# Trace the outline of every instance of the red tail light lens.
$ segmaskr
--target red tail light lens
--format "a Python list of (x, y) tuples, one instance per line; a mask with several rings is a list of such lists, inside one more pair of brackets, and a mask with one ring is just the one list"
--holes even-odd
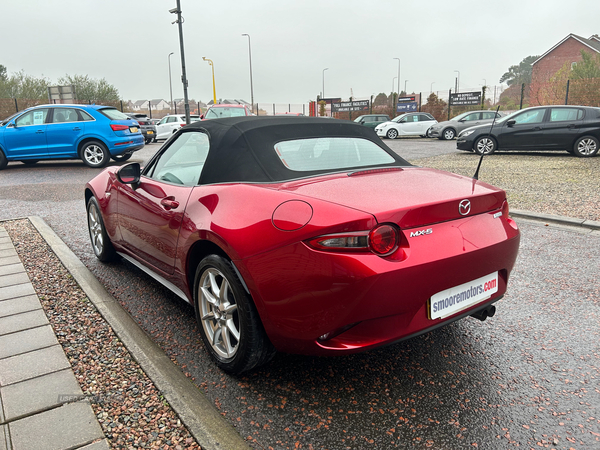
[(111, 129), (114, 131), (121, 131), (129, 129), (129, 127), (130, 126), (126, 125), (110, 124)]
[(369, 233), (369, 247), (372, 252), (380, 256), (386, 256), (391, 254), (398, 248), (399, 242), (399, 233), (398, 229), (390, 225), (383, 224), (376, 227)]
[(182, 127), (186, 125), (186, 123), (181, 123), (180, 126)]

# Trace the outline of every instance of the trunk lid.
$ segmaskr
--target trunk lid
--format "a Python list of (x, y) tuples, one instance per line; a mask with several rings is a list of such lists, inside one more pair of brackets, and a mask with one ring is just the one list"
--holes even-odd
[[(278, 185), (277, 190), (289, 191), (302, 196), (315, 198), (363, 211), (374, 215), (379, 223), (389, 222), (398, 224), (401, 228), (408, 229), (456, 219), (501, 209), (506, 196), (503, 190), (474, 179), (433, 169), (414, 167), (384, 172), (372, 171), (359, 171), (349, 174), (345, 173), (288, 182)], [(460, 214), (459, 205), (462, 200), (470, 200), (470, 209), (467, 214)]]

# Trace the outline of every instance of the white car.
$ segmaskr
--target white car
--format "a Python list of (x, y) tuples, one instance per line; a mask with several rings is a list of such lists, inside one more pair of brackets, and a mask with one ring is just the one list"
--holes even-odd
[(386, 137), (390, 139), (394, 139), (400, 136), (418, 136), (425, 137), (429, 128), (437, 122), (432, 115), (428, 113), (415, 112), (413, 113), (406, 113), (396, 117), (390, 121), (379, 124), (375, 127), (375, 131), (379, 137)]
[[(185, 114), (181, 115), (168, 115), (164, 117), (160, 121), (156, 126), (156, 136), (154, 140), (168, 139), (169, 137), (183, 126), (186, 125), (186, 119)], [(190, 115), (190, 120), (192, 123), (200, 120), (200, 115)]]

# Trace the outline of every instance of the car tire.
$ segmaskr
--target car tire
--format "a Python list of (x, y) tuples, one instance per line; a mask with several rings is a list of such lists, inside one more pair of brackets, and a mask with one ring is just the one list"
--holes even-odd
[(19, 161), (26, 165), (33, 165), (40, 161), (38, 160), (21, 160), (23, 161)]
[(110, 159), (110, 155), (104, 144), (98, 141), (87, 141), (83, 146), (81, 150), (81, 158), (85, 164), (89, 167), (94, 168), (102, 168), (108, 163)]
[(127, 153), (123, 154), (117, 155), (112, 156), (113, 161), (122, 162), (129, 160), (132, 156), (132, 153)]
[(155, 143), (157, 142), (157, 138), (153, 138), (152, 142)]
[(599, 140), (592, 136), (583, 136), (576, 141), (573, 147), (573, 155), (580, 157), (593, 157), (598, 153), (600, 146)]
[(482, 136), (475, 141), (473, 149), (479, 155), (485, 154), (488, 155), (494, 153), (496, 150), (496, 141), (492, 137), (488, 136)]
[(455, 130), (451, 128), (446, 128), (448, 129), (444, 129), (440, 135), (440, 139), (445, 140), (451, 140), (455, 138), (456, 136), (456, 132)]
[(398, 132), (396, 129), (392, 128), (386, 133), (386, 137), (390, 139), (396, 139), (398, 136)]
[(106, 231), (105, 227), (98, 203), (95, 197), (92, 196), (88, 201), (87, 206), (87, 213), (88, 229), (93, 250), (97, 258), (103, 262), (109, 262), (118, 259), (118, 256)]
[(194, 295), (196, 306), (196, 316), (204, 346), (219, 367), (230, 374), (239, 374), (264, 364), (274, 356), (275, 351), (265, 332), (254, 304), (238, 277), (231, 262), (219, 255), (211, 255), (204, 258), (197, 267), (194, 284)]
[(8, 161), (2, 150), (0, 150), (0, 170), (1, 170), (7, 167)]

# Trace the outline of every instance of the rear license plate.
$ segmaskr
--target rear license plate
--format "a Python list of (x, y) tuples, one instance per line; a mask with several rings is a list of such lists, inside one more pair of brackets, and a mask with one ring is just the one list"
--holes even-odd
[(488, 275), (452, 288), (442, 291), (432, 296), (429, 302), (429, 317), (431, 320), (448, 317), (475, 304), (485, 300), (498, 291), (498, 271)]
[(138, 128), (136, 127), (130, 127), (130, 132), (135, 133), (137, 133), (138, 132)]
[(153, 131), (149, 130), (148, 132), (147, 130), (147, 134), (153, 134)]

